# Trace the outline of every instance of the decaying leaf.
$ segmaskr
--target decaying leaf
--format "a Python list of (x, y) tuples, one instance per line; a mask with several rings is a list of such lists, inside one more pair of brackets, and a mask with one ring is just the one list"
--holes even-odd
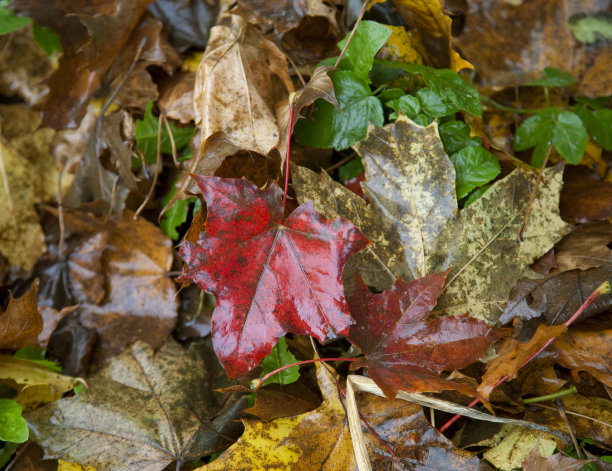
[[(244, 404), (231, 395), (225, 403), (219, 401), (212, 389), (218, 386), (220, 367), (215, 363), (211, 350), (200, 343), (184, 348), (170, 338), (157, 353), (144, 343), (137, 342), (111, 360), (95, 375), (88, 379), (89, 390), (74, 397), (63, 399), (27, 414), (26, 418), (35, 441), (43, 447), (47, 457), (60, 458), (94, 466), (98, 469), (140, 470), (161, 470), (174, 461), (185, 462), (213, 452), (225, 446), (226, 442), (219, 434), (234, 435), (238, 432), (234, 419), (238, 416)], [(207, 426), (201, 425), (200, 420), (207, 421)]]
[(578, 226), (559, 243), (555, 247), (555, 256), (559, 272), (575, 269), (584, 270), (595, 267), (600, 267), (612, 268), (612, 228), (612, 224), (605, 222), (596, 222), (594, 223)]
[(9, 379), (25, 388), (31, 387), (42, 386), (54, 388), (59, 395), (71, 390), (78, 384), (78, 381), (74, 378), (60, 374), (26, 360), (21, 360), (8, 355), (0, 355), (0, 378), (5, 379)]
[[(526, 320), (543, 316), (551, 324), (561, 324), (568, 320), (584, 302), (591, 293), (605, 281), (612, 279), (612, 270), (604, 268), (592, 268), (587, 270), (572, 270), (552, 275), (544, 279), (522, 279), (511, 290), (508, 302), (503, 313), (499, 319), (499, 323), (504, 324), (516, 319)], [(581, 316), (582, 320), (606, 311), (612, 306), (612, 294), (606, 294), (601, 296), (590, 305)]]
[(202, 159), (198, 172), (212, 176), (225, 157), (242, 150), (268, 155), (278, 144), (280, 136), (275, 110), (277, 102), (285, 98), (293, 89), (285, 56), (273, 43), (266, 39), (257, 27), (248, 23), (238, 16), (230, 15), (221, 23), (211, 29), (209, 43), (196, 74), (194, 97), (195, 121), (201, 132), (199, 153), (195, 163)]
[(196, 282), (203, 290), (214, 293), (217, 301), (212, 324), (213, 345), (230, 378), (243, 375), (260, 363), (286, 331), (313, 336), (323, 342), (331, 340), (346, 332), (352, 322), (343, 293), (341, 271), (349, 256), (368, 242), (350, 222), (339, 219), (330, 221), (314, 211), (311, 204), (302, 205), (283, 222), (281, 192), (276, 184), (263, 191), (246, 180), (195, 176), (208, 208), (207, 232), (201, 233), (196, 245), (185, 241), (180, 252), (187, 264), (182, 279)]
[(483, 456), (497, 468), (509, 470), (519, 467), (526, 457), (535, 446), (541, 447), (545, 450), (545, 454), (550, 455), (554, 451), (556, 444), (553, 436), (544, 432), (525, 428), (513, 425), (500, 443), (486, 451)]
[(398, 235), (394, 233), (394, 227), (384, 219), (372, 205), (368, 205), (365, 200), (335, 181), (324, 171), (317, 174), (308, 169), (293, 165), (291, 172), (293, 183), (299, 202), (303, 204), (309, 200), (313, 201), (315, 210), (328, 218), (342, 217), (351, 221), (368, 239), (370, 243), (365, 249), (352, 256), (347, 263), (343, 275), (346, 290), (351, 290), (354, 284), (355, 270), (357, 267), (361, 276), (367, 285), (375, 287), (379, 290), (383, 290), (391, 286), (395, 280), (408, 271), (404, 255), (404, 251)]
[(378, 213), (384, 216), (398, 233), (403, 246), (410, 278), (415, 279), (434, 272), (428, 269), (427, 261), (435, 247), (438, 236), (447, 222), (455, 216), (457, 208), (454, 185), (455, 175), (454, 167), (444, 152), (435, 123), (423, 128), (404, 117), (399, 117), (394, 123), (380, 128), (371, 126), (365, 139), (353, 147), (363, 159), (367, 178), (362, 184), (366, 195)]
[(472, 396), (476, 395), (475, 390), (466, 383), (444, 379), (438, 374), (443, 370), (459, 369), (481, 359), (485, 352), (500, 333), (494, 331), (482, 321), (466, 317), (443, 316), (428, 322), (427, 317), (435, 305), (447, 274), (447, 271), (408, 282), (399, 280), (389, 289), (380, 294), (372, 294), (358, 275), (353, 294), (348, 299), (349, 307), (355, 323), (349, 330), (348, 339), (366, 355), (350, 366), (356, 368), (366, 365), (370, 377), (377, 383), (389, 398), (394, 398), (398, 390), (414, 393), (439, 391), (453, 389)]
[(265, 422), (282, 417), (290, 417), (302, 414), (311, 411), (320, 405), (321, 401), (320, 397), (312, 391), (302, 382), (296, 382), (287, 385), (267, 384), (267, 382), (265, 387), (258, 390), (254, 406), (244, 411), (258, 417)]
[(435, 311), (443, 311), (453, 315), (468, 312), (473, 316), (495, 324), (502, 313), (511, 289), (519, 278), (525, 274), (529, 265), (546, 252), (568, 231), (568, 225), (559, 217), (557, 209), (562, 181), (562, 168), (555, 167), (544, 170), (543, 177), (533, 204), (531, 214), (521, 242), (517, 241), (517, 234), (523, 222), (529, 199), (536, 177), (520, 168), (514, 170), (511, 174), (495, 183), (475, 202), (461, 212), (457, 219), (448, 223), (440, 235), (436, 249), (436, 256), (429, 261), (429, 272), (441, 271), (453, 266)]
[(581, 460), (569, 457), (561, 453), (557, 453), (550, 456), (542, 456), (540, 446), (538, 443), (533, 449), (525, 458), (522, 464), (523, 471), (579, 471), (587, 464), (593, 461), (590, 460)]
[(601, 220), (605, 220), (612, 216), (612, 183), (606, 180), (602, 180), (598, 174), (581, 166), (567, 168), (567, 174), (564, 178), (564, 184), (560, 202), (561, 215), (566, 219), (578, 223), (586, 223)]

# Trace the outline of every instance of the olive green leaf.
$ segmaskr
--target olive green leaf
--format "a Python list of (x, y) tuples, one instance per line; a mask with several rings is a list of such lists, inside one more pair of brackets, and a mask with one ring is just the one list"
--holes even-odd
[(404, 252), (398, 236), (393, 230), (391, 224), (381, 217), (375, 209), (354, 193), (335, 181), (323, 170), (319, 175), (305, 168), (293, 165), (291, 172), (295, 191), (300, 204), (310, 200), (314, 202), (315, 210), (330, 219), (341, 217), (351, 220), (371, 242), (368, 246), (351, 257), (344, 269), (343, 276), (345, 287), (350, 291), (354, 283), (354, 277), (355, 267), (359, 268), (361, 276), (368, 285), (380, 290), (388, 289), (398, 277), (407, 272), (404, 257)]
[(99, 469), (160, 471), (174, 461), (185, 462), (224, 448), (228, 443), (219, 435), (234, 435), (239, 432), (234, 422), (244, 406), (244, 401), (235, 401), (230, 395), (223, 405), (212, 389), (228, 385), (216, 383), (222, 371), (211, 348), (202, 343), (184, 348), (171, 338), (156, 352), (140, 340), (111, 360), (97, 373), (88, 380), (89, 390), (76, 396), (59, 400), (25, 415), (33, 440), (43, 448), (48, 458), (59, 458), (93, 466)]
[(367, 178), (362, 186), (376, 212), (390, 222), (402, 242), (410, 278), (416, 279), (428, 274), (426, 260), (436, 245), (438, 236), (449, 220), (453, 219), (458, 208), (455, 193), (455, 169), (445, 153), (435, 123), (423, 128), (401, 115), (394, 123), (383, 127), (370, 127), (367, 137), (353, 147), (363, 160)]
[(476, 201), (460, 213), (457, 219), (449, 222), (440, 235), (435, 256), (428, 259), (427, 273), (439, 272), (452, 267), (442, 294), (434, 311), (457, 315), (469, 312), (472, 317), (483, 319), (490, 323), (496, 323), (507, 302), (510, 291), (518, 279), (524, 275), (529, 265), (546, 252), (569, 230), (569, 226), (559, 217), (558, 208), (562, 179), (562, 168), (558, 166), (545, 170), (533, 204), (529, 220), (521, 241), (516, 237), (523, 222), (531, 192), (535, 186), (536, 174), (519, 168), (503, 179), (495, 183)]

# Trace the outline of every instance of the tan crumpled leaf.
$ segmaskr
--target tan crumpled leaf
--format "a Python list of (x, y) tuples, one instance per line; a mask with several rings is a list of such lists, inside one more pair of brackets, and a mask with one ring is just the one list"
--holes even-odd
[(533, 449), (525, 458), (522, 464), (523, 471), (578, 471), (593, 460), (581, 460), (569, 457), (561, 453), (557, 453), (549, 456), (546, 451), (543, 456), (541, 452), (541, 445), (537, 444)]
[(454, 184), (455, 176), (454, 167), (444, 151), (435, 122), (426, 127), (419, 126), (401, 115), (394, 123), (383, 127), (370, 126), (367, 137), (353, 147), (363, 159), (367, 177), (362, 186), (374, 209), (389, 221), (401, 240), (410, 278), (416, 279), (441, 270), (428, 270), (427, 262), (436, 246), (438, 236), (449, 220), (455, 216), (457, 209)]
[(517, 240), (518, 231), (523, 223), (530, 195), (535, 183), (536, 175), (519, 168), (503, 179), (498, 181), (478, 200), (462, 211), (454, 221), (449, 221), (440, 235), (436, 249), (436, 256), (430, 258), (427, 273), (434, 273), (453, 266), (434, 312), (443, 311), (453, 315), (468, 312), (473, 316), (495, 324), (502, 313), (512, 288), (518, 279), (524, 275), (529, 265), (546, 252), (568, 231), (569, 227), (558, 215), (559, 196), (562, 184), (562, 167), (553, 167), (545, 170), (533, 204), (531, 214), (521, 242)]
[(197, 72), (194, 95), (195, 122), (201, 132), (198, 156), (191, 165), (193, 171), (201, 158), (198, 173), (211, 176), (228, 155), (244, 150), (266, 155), (277, 146), (280, 136), (275, 110), (277, 102), (285, 98), (293, 89), (285, 56), (274, 44), (265, 38), (258, 28), (236, 15), (229, 15), (218, 25), (211, 29), (208, 45)]
[[(212, 390), (225, 384), (218, 384), (221, 370), (210, 347), (197, 343), (185, 349), (171, 338), (155, 354), (152, 348), (142, 342), (137, 342), (112, 359), (96, 374), (88, 379), (89, 390), (76, 396), (59, 400), (25, 415), (33, 440), (42, 446), (48, 458), (61, 458), (100, 469), (157, 471), (165, 468), (174, 461), (189, 461), (223, 448), (228, 443), (219, 435), (235, 435), (238, 431), (235, 421), (244, 406), (244, 401), (238, 401), (231, 395), (224, 404)], [(200, 420), (207, 421), (207, 426), (201, 424)]]
[(607, 245), (612, 243), (612, 225), (608, 222), (596, 222), (578, 226), (559, 243), (555, 248), (555, 255), (558, 268), (561, 272), (574, 269), (584, 270), (594, 267), (600, 267), (612, 268), (612, 251)]
[(24, 387), (47, 386), (53, 387), (60, 395), (73, 389), (79, 382), (74, 378), (60, 374), (28, 361), (17, 359), (9, 355), (0, 355), (0, 379), (9, 379)]
[(552, 436), (544, 432), (511, 425), (509, 432), (500, 443), (485, 452), (483, 457), (497, 468), (505, 470), (511, 470), (521, 466), (521, 464), (535, 446), (538, 445), (543, 449), (545, 454), (550, 455), (556, 447), (556, 443)]

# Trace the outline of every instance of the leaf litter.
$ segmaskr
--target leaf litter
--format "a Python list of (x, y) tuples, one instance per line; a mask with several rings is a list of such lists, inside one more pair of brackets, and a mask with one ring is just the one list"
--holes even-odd
[[(162, 469), (173, 462), (190, 469), (241, 467), (308, 469), (489, 469), (482, 456), (501, 469), (565, 466), (578, 467), (585, 456), (602, 469), (610, 436), (609, 294), (599, 297), (569, 329), (563, 325), (594, 289), (609, 278), (608, 222), (571, 227), (565, 221), (582, 223), (604, 219), (609, 212), (607, 166), (609, 158), (609, 45), (597, 35), (574, 34), (575, 6), (559, 1), (567, 21), (557, 26), (550, 5), (503, 4), (479, 0), (442, 6), (436, 1), (377, 2), (341, 41), (359, 12), (352, 5), (314, 0), (303, 6), (242, 0), (236, 6), (116, 1), (54, 5), (45, 11), (36, 0), (14, 0), (11, 5), (22, 28), (0, 37), (1, 163), (0, 201), (7, 210), (0, 219), (0, 331), (3, 350), (0, 407), (26, 431), (20, 415), (26, 415), (32, 438), (64, 469), (93, 465), (100, 469)], [(470, 453), (442, 436), (450, 412), (470, 415), (451, 429), (457, 444), (472, 420), (506, 420), (461, 407), (472, 396), (484, 400), (501, 415), (526, 418), (505, 429), (497, 446), (490, 431), (478, 453)], [(494, 32), (506, 29), (505, 17), (528, 25), (509, 43)], [(286, 208), (278, 185), (287, 158), (292, 160)], [(350, 394), (344, 377), (350, 369), (370, 386)], [(526, 162), (542, 163), (544, 156), (577, 164), (532, 170)], [(499, 62), (501, 47), (518, 60), (512, 72)], [(312, 354), (307, 335), (317, 338), (328, 361)], [(520, 370), (526, 359), (555, 337), (547, 351)], [(576, 462), (567, 457), (567, 432), (574, 438)], [(544, 278), (530, 267), (546, 253)], [(280, 367), (271, 386), (256, 379)], [(40, 459), (27, 449), (19, 451), (17, 461)], [(1, 461), (20, 446), (10, 442), (0, 453)], [(531, 125), (549, 113), (550, 119), (537, 133)], [(571, 72), (552, 68), (566, 66), (568, 53), (575, 54)], [(70, 375), (87, 377), (88, 391)], [(228, 375), (242, 384), (228, 391)], [(212, 347), (197, 340), (211, 333)], [(178, 290), (187, 279), (199, 285)], [(515, 378), (494, 388), (505, 375)]]

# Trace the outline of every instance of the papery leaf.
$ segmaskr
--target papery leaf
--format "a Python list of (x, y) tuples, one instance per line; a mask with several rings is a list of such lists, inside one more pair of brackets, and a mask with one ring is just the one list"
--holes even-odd
[(240, 376), (255, 367), (272, 349), (275, 343), (287, 332), (314, 336), (322, 342), (331, 340), (346, 332), (352, 321), (344, 298), (341, 273), (348, 257), (366, 244), (366, 240), (350, 222), (337, 219), (330, 221), (314, 211), (311, 203), (302, 205), (283, 221), (280, 189), (274, 184), (264, 191), (245, 180), (195, 176), (208, 206), (207, 232), (201, 234), (197, 244), (184, 243), (180, 251), (187, 265), (182, 279), (196, 282), (203, 290), (214, 293), (217, 300), (212, 323), (213, 346), (230, 377)]
[[(226, 443), (220, 435), (235, 435), (239, 430), (234, 423), (245, 404), (232, 396), (224, 405), (219, 402), (212, 389), (227, 385), (219, 382), (220, 368), (210, 348), (200, 344), (184, 348), (170, 338), (157, 353), (143, 342), (137, 342), (112, 359), (97, 373), (88, 379), (89, 390), (73, 397), (61, 399), (27, 414), (26, 418), (34, 440), (44, 448), (47, 457), (58, 457), (103, 469), (131, 470), (136, 469), (152, 471), (162, 470), (174, 461), (184, 462), (217, 451)], [(205, 427), (201, 420), (208, 421)]]
[(348, 299), (350, 311), (356, 323), (350, 327), (348, 339), (360, 348), (365, 356), (350, 366), (357, 368), (366, 365), (370, 377), (377, 383), (389, 398), (393, 398), (398, 390), (410, 392), (436, 392), (448, 389), (455, 389), (467, 395), (477, 395), (467, 383), (459, 383), (441, 378), (439, 374), (442, 370), (459, 369), (479, 360), (501, 331), (495, 332), (485, 322), (465, 317), (443, 316), (428, 322), (427, 318), (436, 303), (448, 272), (428, 276), (409, 282), (399, 280), (389, 289), (379, 294), (372, 294), (358, 276), (354, 292)]

